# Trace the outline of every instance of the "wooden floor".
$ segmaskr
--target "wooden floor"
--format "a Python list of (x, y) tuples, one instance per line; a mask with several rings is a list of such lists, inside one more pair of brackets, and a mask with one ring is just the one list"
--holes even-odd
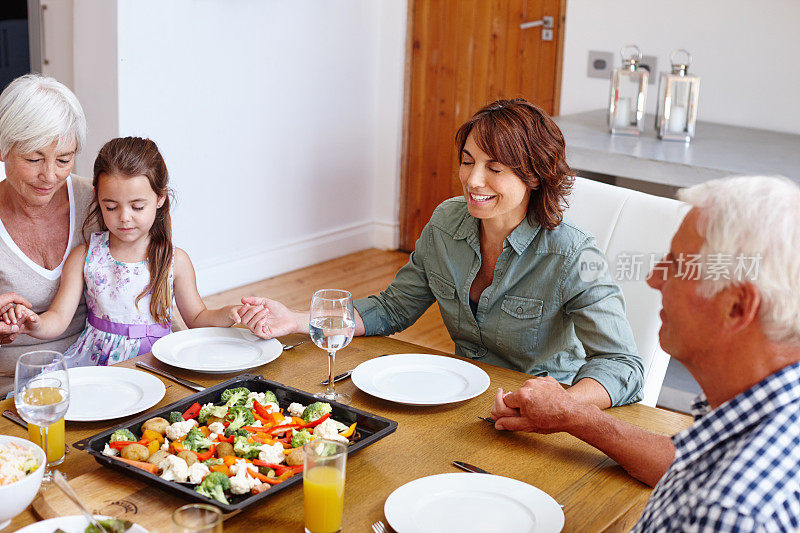
[[(249, 295), (264, 296), (280, 301), (292, 309), (308, 310), (313, 292), (322, 288), (337, 288), (349, 290), (355, 299), (380, 292), (391, 282), (395, 274), (408, 260), (409, 253), (369, 249), (339, 258), (203, 298), (209, 308), (239, 303), (241, 297)], [(412, 327), (392, 337), (453, 354), (453, 344), (442, 322), (438, 307), (435, 303)]]

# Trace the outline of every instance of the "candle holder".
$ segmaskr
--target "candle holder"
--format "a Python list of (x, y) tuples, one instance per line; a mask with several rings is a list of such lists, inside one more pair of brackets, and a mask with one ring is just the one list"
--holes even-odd
[(643, 128), (646, 95), (648, 80), (648, 70), (638, 67), (642, 55), (640, 49), (635, 45), (628, 45), (620, 50), (622, 61), (622, 67), (614, 70), (611, 79), (611, 87), (608, 110), (608, 124), (609, 130), (612, 134), (633, 135), (639, 135)]
[(688, 68), (691, 62), (691, 54), (682, 48), (672, 52), (670, 58), (672, 73), (662, 72), (660, 76), (659, 91), (655, 128), (659, 139), (673, 141), (690, 142), (694, 136), (695, 130), (699, 92), (699, 77), (688, 73)]

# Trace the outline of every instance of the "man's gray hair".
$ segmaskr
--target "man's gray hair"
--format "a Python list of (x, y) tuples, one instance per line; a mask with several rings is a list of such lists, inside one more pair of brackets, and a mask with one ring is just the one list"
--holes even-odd
[(85, 146), (86, 134), (86, 122), (84, 113), (76, 96), (65, 86), (53, 78), (35, 74), (27, 74), (12, 81), (0, 95), (0, 154), (4, 159), (15, 145), (19, 153), (28, 154), (47, 146), (57, 140), (57, 149), (62, 150), (70, 146), (74, 142), (78, 152)]
[[(775, 342), (800, 342), (800, 186), (784, 177), (741, 176), (710, 181), (678, 192), (679, 199), (701, 210), (697, 230), (706, 239), (702, 248), (704, 280), (699, 287), (703, 296), (710, 297), (732, 284), (750, 282), (758, 288), (761, 296), (760, 320), (766, 336)], [(727, 279), (709, 275), (710, 259), (730, 258), (731, 262), (730, 274)]]

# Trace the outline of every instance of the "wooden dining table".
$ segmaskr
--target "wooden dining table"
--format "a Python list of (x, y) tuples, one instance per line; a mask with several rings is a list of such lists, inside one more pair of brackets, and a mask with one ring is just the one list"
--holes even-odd
[[(478, 416), (488, 416), (497, 388), (514, 391), (529, 375), (476, 361), (471, 361), (488, 373), (491, 381), (488, 390), (473, 399), (444, 405), (420, 407), (404, 405), (374, 397), (359, 390), (349, 379), (336, 384), (336, 388), (352, 395), (352, 406), (397, 421), (397, 431), (347, 458), (343, 531), (371, 531), (370, 525), (379, 520), (386, 522), (383, 505), (390, 494), (405, 483), (428, 475), (459, 472), (451, 463), (455, 460), (465, 461), (497, 475), (517, 479), (545, 491), (564, 507), (565, 531), (621, 531), (630, 529), (640, 516), (652, 489), (629, 476), (622, 468), (597, 449), (565, 433), (542, 435), (499, 431)], [(224, 521), (224, 531), (303, 531), (303, 488), (298, 484), (263, 500)], [(277, 360), (243, 373), (260, 374), (266, 378), (309, 392), (321, 391), (320, 381), (327, 377), (327, 353), (308, 342), (283, 353)], [(352, 368), (374, 356), (393, 353), (438, 353), (429, 349), (386, 337), (359, 337), (336, 355), (336, 373)], [(662, 434), (673, 435), (691, 425), (690, 416), (636, 404), (609, 409), (611, 416)], [(80, 495), (79, 476), (102, 468), (91, 455), (73, 448), (60, 468), (71, 480)], [(138, 359), (208, 387), (234, 376), (227, 374), (202, 374), (166, 366), (148, 354), (119, 364), (132, 369)], [(66, 441), (70, 444), (123, 423), (125, 419), (89, 423), (67, 422)], [(196, 393), (170, 380), (163, 378), (167, 393), (151, 412)], [(184, 501), (160, 488), (151, 487), (158, 505), (170, 512)], [(13, 520), (10, 532), (40, 519), (31, 507)], [(27, 430), (1, 418), (0, 433), (26, 437)], [(14, 409), (12, 399), (0, 402), (1, 409)], [(288, 336), (281, 340), (287, 343), (296, 342), (299, 336)], [(171, 525), (165, 522), (162, 531), (171, 531)]]

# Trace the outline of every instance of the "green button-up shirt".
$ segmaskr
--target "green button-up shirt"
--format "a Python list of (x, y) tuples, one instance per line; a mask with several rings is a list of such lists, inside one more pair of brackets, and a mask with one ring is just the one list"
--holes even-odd
[(641, 400), (643, 367), (625, 311), (621, 290), (608, 276), (604, 255), (597, 247), (593, 237), (566, 220), (553, 230), (545, 230), (525, 219), (506, 239), (496, 265), (492, 284), (481, 293), (475, 316), (469, 307), (469, 291), (481, 265), (478, 220), (469, 214), (463, 196), (445, 201), (436, 209), (417, 242), (409, 261), (398, 273), (388, 288), (379, 294), (354, 301), (368, 335), (389, 335), (410, 327), (436, 300), (446, 327), (455, 344), (455, 354), (535, 375), (549, 375), (563, 383), (572, 384), (586, 377), (596, 380), (606, 389), (614, 406)]

